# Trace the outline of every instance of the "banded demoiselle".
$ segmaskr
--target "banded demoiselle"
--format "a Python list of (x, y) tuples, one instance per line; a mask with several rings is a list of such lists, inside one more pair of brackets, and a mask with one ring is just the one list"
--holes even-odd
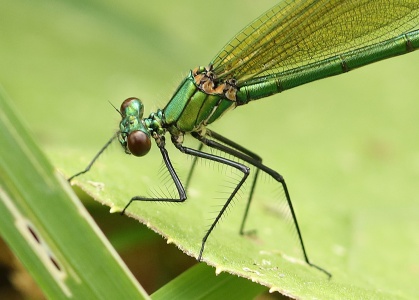
[[(187, 198), (185, 187), (191, 178), (197, 158), (205, 159), (229, 166), (242, 172), (242, 176), (202, 239), (198, 260), (202, 258), (206, 241), (233, 199), (249, 176), (251, 170), (243, 162), (256, 169), (240, 230), (243, 232), (259, 171), (263, 171), (272, 177), (283, 189), (306, 263), (331, 276), (329, 272), (310, 262), (304, 245), (302, 236), (284, 178), (277, 172), (263, 164), (261, 158), (250, 150), (207, 128), (228, 111), (257, 99), (263, 98), (306, 83), (327, 77), (337, 75), (374, 62), (413, 51), (419, 47), (419, 0), (283, 0), (251, 23), (235, 36), (215, 57), (207, 66), (194, 68), (181, 83), (165, 107), (143, 118), (144, 106), (138, 98), (128, 98), (122, 104), (119, 112), (122, 119), (118, 130), (93, 159), (86, 169), (72, 176), (69, 180), (89, 171), (93, 164), (108, 146), (117, 138), (127, 154), (143, 156), (149, 152), (152, 138), (158, 147), (178, 193), (178, 197), (170, 198), (132, 197), (123, 210), (123, 214), (134, 201), (184, 202)], [(194, 157), (190, 172), (185, 185), (180, 180), (170, 160), (165, 144), (165, 133), (170, 133), (171, 141), (179, 151)], [(184, 134), (190, 134), (200, 142), (198, 149), (183, 146)], [(238, 160), (230, 159), (203, 151), (204, 145), (230, 155)]]

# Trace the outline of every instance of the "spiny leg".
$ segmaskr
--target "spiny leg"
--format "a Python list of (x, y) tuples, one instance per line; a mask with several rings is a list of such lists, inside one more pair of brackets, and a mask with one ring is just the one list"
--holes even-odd
[[(329, 278), (332, 276), (329, 272), (322, 268), (310, 262), (304, 244), (300, 228), (299, 227), (297, 219), (291, 200), (287, 186), (285, 181), (283, 177), (278, 173), (274, 170), (262, 164), (261, 159), (256, 155), (241, 146), (218, 134), (212, 131), (209, 135), (225, 144), (218, 143), (217, 141), (209, 139), (197, 133), (192, 133), (192, 136), (199, 140), (204, 144), (215, 149), (222, 151), (231, 155), (248, 163), (261, 170), (269, 175), (282, 185), (285, 195), (288, 206), (289, 207), (294, 224), (299, 240), (300, 244), (306, 263), (311, 266), (326, 274)], [(249, 154), (251, 154), (257, 157), (255, 158)]]
[[(213, 131), (207, 130), (206, 135), (217, 140), (226, 145), (239, 151), (248, 156), (252, 159), (259, 162), (261, 165), (262, 161), (262, 158), (256, 154), (247, 149), (231, 140)], [(241, 235), (245, 234), (244, 229), (245, 224), (247, 219), (250, 207), (251, 202), (253, 198), (257, 180), (259, 175), (259, 168), (256, 168), (256, 170), (251, 187), (248, 199), (239, 232)], [(203, 143), (200, 144), (203, 145)]]
[(232, 192), (220, 211), (207, 231), (202, 240), (200, 252), (198, 258), (199, 262), (201, 260), (205, 245), (206, 242), (209, 236), (218, 223), (224, 213), (228, 207), (232, 200), (240, 189), (248, 177), (250, 173), (250, 169), (246, 166), (240, 163), (222, 157), (183, 146), (182, 144), (176, 142), (176, 140), (172, 139), (175, 146), (183, 153), (217, 162), (237, 169), (243, 173), (243, 176)]
[[(215, 132), (211, 131), (207, 129), (207, 134), (213, 138), (245, 154), (262, 163), (262, 158), (256, 154), (236, 143), (222, 136)], [(247, 218), (253, 196), (255, 189), (259, 173), (259, 169), (257, 168), (254, 176), (245, 210), (239, 232), (241, 235), (245, 234), (244, 228)], [(196, 166), (198, 157), (196, 155), (193, 159), (188, 175), (185, 186), (186, 191), (189, 186), (191, 180)], [(203, 145), (205, 144), (201, 142), (198, 147), (197, 151), (202, 151)]]

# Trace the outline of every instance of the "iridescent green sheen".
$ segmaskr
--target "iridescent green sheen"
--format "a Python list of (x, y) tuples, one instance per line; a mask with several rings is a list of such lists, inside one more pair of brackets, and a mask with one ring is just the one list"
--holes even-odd
[(189, 132), (198, 130), (203, 126), (207, 125), (213, 122), (221, 116), (226, 111), (231, 107), (234, 107), (236, 103), (230, 100), (224, 99), (219, 94), (208, 94), (200, 90), (196, 84), (191, 71), (187, 78), (185, 78), (172, 98), (163, 110), (166, 126), (171, 127), (175, 126), (179, 130), (183, 132)]

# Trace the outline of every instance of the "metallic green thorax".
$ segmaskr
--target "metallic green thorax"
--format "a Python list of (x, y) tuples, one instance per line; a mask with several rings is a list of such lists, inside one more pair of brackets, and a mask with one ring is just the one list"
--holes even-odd
[(216, 79), (209, 68), (200, 67), (190, 72), (180, 85), (172, 98), (163, 110), (165, 125), (171, 133), (175, 131), (186, 132), (198, 131), (204, 126), (210, 124), (219, 118), (222, 114), (230, 109), (234, 108), (237, 104), (234, 96), (228, 93), (235, 92), (235, 87), (229, 83), (217, 83)]

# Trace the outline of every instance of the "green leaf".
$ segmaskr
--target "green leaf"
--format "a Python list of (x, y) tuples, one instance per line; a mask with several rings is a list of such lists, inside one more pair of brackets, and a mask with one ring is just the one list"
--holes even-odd
[[(211, 128), (259, 154), (267, 165), (280, 172), (287, 181), (310, 259), (334, 274), (330, 282), (324, 275), (303, 263), (295, 255), (284, 256), (282, 241), (287, 229), (269, 209), (276, 206), (277, 189), (267, 177), (261, 179), (246, 228), (257, 230), (255, 236), (240, 237), (238, 232), (247, 196), (245, 189), (210, 237), (204, 253), (204, 260), (221, 270), (251, 278), (285, 294), (300, 298), (355, 299), (413, 299), (419, 297), (419, 290), (416, 284), (419, 250), (417, 180), (419, 176), (417, 127), (419, 111), (416, 77), (419, 53), (412, 53), (335, 77), (315, 82), (245, 106), (227, 114)], [(227, 1), (215, 0), (209, 5), (189, 0), (170, 2), (159, 0), (152, 3), (121, 1), (116, 5), (110, 1), (54, 2), (45, 0), (36, 2), (10, 1), (0, 11), (0, 28), (4, 28), (0, 50), (0, 79), (56, 166), (69, 176), (83, 169), (117, 129), (118, 115), (107, 101), (117, 106), (127, 97), (140, 96), (145, 104), (145, 114), (165, 105), (179, 82), (189, 69), (206, 64), (237, 31), (277, 1)], [(192, 256), (198, 253), (202, 236), (222, 202), (238, 175), (211, 163), (201, 162), (190, 187), (187, 202), (180, 205), (157, 203), (134, 203), (128, 211)], [(132, 196), (172, 192), (161, 168), (161, 157), (154, 146), (146, 158), (127, 157), (116, 145), (107, 150), (91, 171), (76, 182), (102, 203), (123, 207)], [(169, 152), (181, 179), (185, 179), (191, 162), (169, 145)], [(187, 138), (186, 143), (193, 146), (193, 141)], [(223, 178), (229, 183), (219, 184)]]

